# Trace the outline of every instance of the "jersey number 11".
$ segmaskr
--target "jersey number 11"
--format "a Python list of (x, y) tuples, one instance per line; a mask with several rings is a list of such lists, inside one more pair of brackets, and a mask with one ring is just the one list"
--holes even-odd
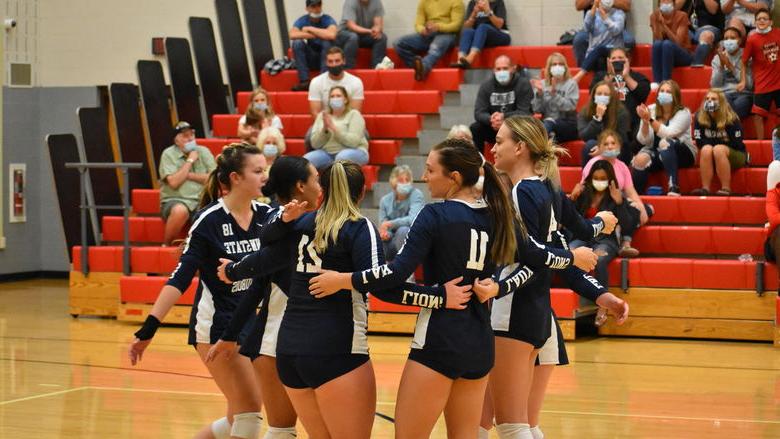
[(478, 232), (477, 230), (471, 229), (471, 236), (469, 258), (466, 265), (467, 269), (482, 271), (484, 268), (487, 250), (487, 246), (489, 238), (487, 232), (483, 231)]

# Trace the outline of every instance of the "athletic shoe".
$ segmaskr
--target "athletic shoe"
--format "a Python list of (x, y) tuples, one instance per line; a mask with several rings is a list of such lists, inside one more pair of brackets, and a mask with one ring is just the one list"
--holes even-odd
[(308, 91), (309, 87), (310, 81), (302, 81), (295, 85), (290, 89), (293, 91)]
[(416, 56), (414, 60), (414, 68), (415, 74), (414, 79), (417, 81), (423, 81), (424, 77), (425, 69), (423, 64), (422, 59), (420, 56)]
[(680, 188), (677, 186), (671, 186), (668, 191), (667, 194), (667, 196), (675, 196), (679, 197), (681, 194)]

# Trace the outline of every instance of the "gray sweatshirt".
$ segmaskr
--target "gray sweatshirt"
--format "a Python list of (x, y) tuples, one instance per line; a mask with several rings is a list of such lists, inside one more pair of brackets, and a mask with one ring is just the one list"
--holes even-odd
[[(734, 92), (736, 85), (740, 82), (741, 68), (741, 61), (743, 50), (741, 48), (733, 54), (728, 53), (728, 58), (734, 67), (734, 71), (729, 70), (724, 68), (721, 64), (719, 56), (714, 56), (711, 63), (712, 69), (712, 74), (710, 84), (713, 87), (722, 89), (725, 93)], [(750, 66), (748, 63), (746, 75), (746, 89), (743, 91), (752, 91), (753, 87), (753, 78), (751, 72)]]
[(549, 118), (557, 120), (562, 119), (576, 119), (576, 109), (579, 98), (579, 91), (578, 84), (571, 78), (559, 84), (555, 87), (555, 94), (553, 94), (551, 85), (544, 84), (542, 94), (536, 91), (532, 101), (532, 105), (534, 112), (542, 114), (544, 118)]

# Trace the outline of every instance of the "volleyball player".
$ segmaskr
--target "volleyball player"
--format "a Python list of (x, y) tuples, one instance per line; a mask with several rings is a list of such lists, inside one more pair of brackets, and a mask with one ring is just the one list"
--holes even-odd
[[(207, 363), (205, 359), (211, 345), (216, 342), (226, 327), (235, 308), (243, 295), (257, 287), (250, 278), (243, 278), (232, 285), (227, 285), (217, 278), (216, 271), (220, 258), (238, 259), (257, 250), (260, 245), (259, 228), (270, 207), (253, 200), (261, 195), (261, 189), (265, 182), (265, 158), (255, 146), (243, 144), (230, 144), (217, 158), (217, 167), (210, 175), (201, 202), (202, 208), (190, 229), (179, 263), (158, 297), (149, 315), (130, 346), (128, 353), (133, 366), (139, 361), (164, 317), (188, 287), (197, 271), (200, 278), (191, 314), (188, 343), (194, 346), (218, 386), (227, 399), (227, 415), (201, 430), (195, 438), (257, 438), (261, 427), (261, 398), (249, 359), (240, 355)], [(220, 197), (222, 188), (227, 189), (227, 195)]]
[[(440, 284), (455, 277), (467, 285), (480, 278), (488, 278), (494, 273), (496, 264), (513, 263), (516, 245), (515, 218), (507, 196), (491, 164), (487, 164), (471, 143), (458, 139), (448, 139), (434, 147), (428, 156), (424, 178), (433, 198), (441, 198), (444, 202), (427, 204), (414, 220), (404, 245), (392, 262), (377, 269), (343, 273), (327, 272), (311, 279), (311, 293), (326, 300), (330, 292), (343, 289), (366, 291), (401, 284), (422, 262), (426, 284)], [(487, 378), (494, 361), (494, 346), (488, 305), (473, 297), (464, 311), (439, 308), (420, 310), (411, 350), (403, 372), (397, 398), (395, 416), (396, 438), (420, 438), (429, 436), (440, 414), (444, 412), (449, 438), (474, 438), (477, 434)], [(477, 197), (474, 187), (479, 177), (480, 168), (484, 168), (483, 198)]]

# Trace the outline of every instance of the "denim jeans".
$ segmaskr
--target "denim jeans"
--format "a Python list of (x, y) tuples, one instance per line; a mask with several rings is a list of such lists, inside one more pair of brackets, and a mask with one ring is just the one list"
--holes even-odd
[(606, 71), (606, 63), (611, 47), (601, 45), (592, 49), (585, 58), (582, 64), (581, 68), (586, 71), (590, 72), (597, 71)]
[(659, 83), (672, 78), (673, 67), (686, 66), (691, 65), (692, 59), (692, 54), (678, 45), (674, 42), (670, 40), (655, 40), (652, 46), (652, 62), (653, 82)]
[(418, 33), (406, 35), (400, 38), (395, 42), (394, 46), (398, 55), (408, 67), (413, 67), (416, 56), (427, 51), (427, 55), (423, 58), (422, 62), (426, 72), (431, 70), (438, 61), (455, 43), (456, 34), (450, 33), (436, 33), (425, 36)]
[(356, 67), (358, 48), (362, 48), (371, 47), (371, 63), (370, 68), (375, 68), (382, 60), (386, 56), (387, 46), (387, 37), (383, 32), (378, 40), (373, 38), (370, 35), (360, 34), (347, 30), (340, 30), (337, 35), (336, 40), (336, 45), (342, 48), (345, 54), (346, 66), (347, 69), (352, 69)]
[(745, 91), (741, 92), (732, 91), (725, 94), (727, 100), (732, 108), (741, 120), (742, 119), (750, 115), (753, 104), (753, 93)]
[(306, 41), (304, 40), (297, 40), (293, 41), (292, 45), (299, 82), (304, 82), (309, 80), (309, 70), (318, 70), (322, 72), (326, 70), (326, 54), (328, 50), (332, 45), (331, 41), (316, 39)]
[(600, 237), (591, 242), (587, 242), (580, 240), (574, 240), (568, 244), (571, 250), (579, 247), (586, 246), (591, 247), (594, 252), (603, 253), (602, 255), (599, 255), (595, 269), (595, 278), (605, 287), (609, 287), (609, 278), (608, 267), (610, 263), (619, 254), (619, 246), (616, 239), (612, 235)]
[(463, 28), (461, 32), (459, 48), (459, 53), (468, 54), (472, 49), (479, 52), (485, 47), (508, 46), (511, 42), (511, 38), (509, 34), (504, 32), (489, 24), (482, 23), (475, 28)]
[(651, 162), (645, 169), (641, 170), (632, 167), (632, 177), (635, 187), (640, 194), (645, 191), (650, 173), (663, 169), (666, 173), (668, 177), (668, 186), (679, 186), (678, 173), (679, 169), (693, 166), (695, 162), (695, 157), (689, 149), (687, 145), (675, 139), (667, 139), (669, 146), (663, 150), (659, 149), (660, 138), (656, 137), (652, 148), (643, 148), (639, 153), (648, 153), (651, 157)]
[[(589, 45), (589, 37), (588, 32), (581, 30), (576, 33), (573, 42), (573, 50), (577, 65), (580, 66), (584, 63), (586, 53)], [(625, 49), (632, 50), (636, 44), (636, 38), (627, 30), (623, 30), (623, 38)]]
[(331, 154), (323, 150), (319, 149), (308, 152), (303, 156), (319, 171), (337, 160), (345, 160), (354, 162), (362, 166), (367, 164), (369, 159), (368, 153), (364, 149), (350, 148), (346, 148), (335, 154)]

